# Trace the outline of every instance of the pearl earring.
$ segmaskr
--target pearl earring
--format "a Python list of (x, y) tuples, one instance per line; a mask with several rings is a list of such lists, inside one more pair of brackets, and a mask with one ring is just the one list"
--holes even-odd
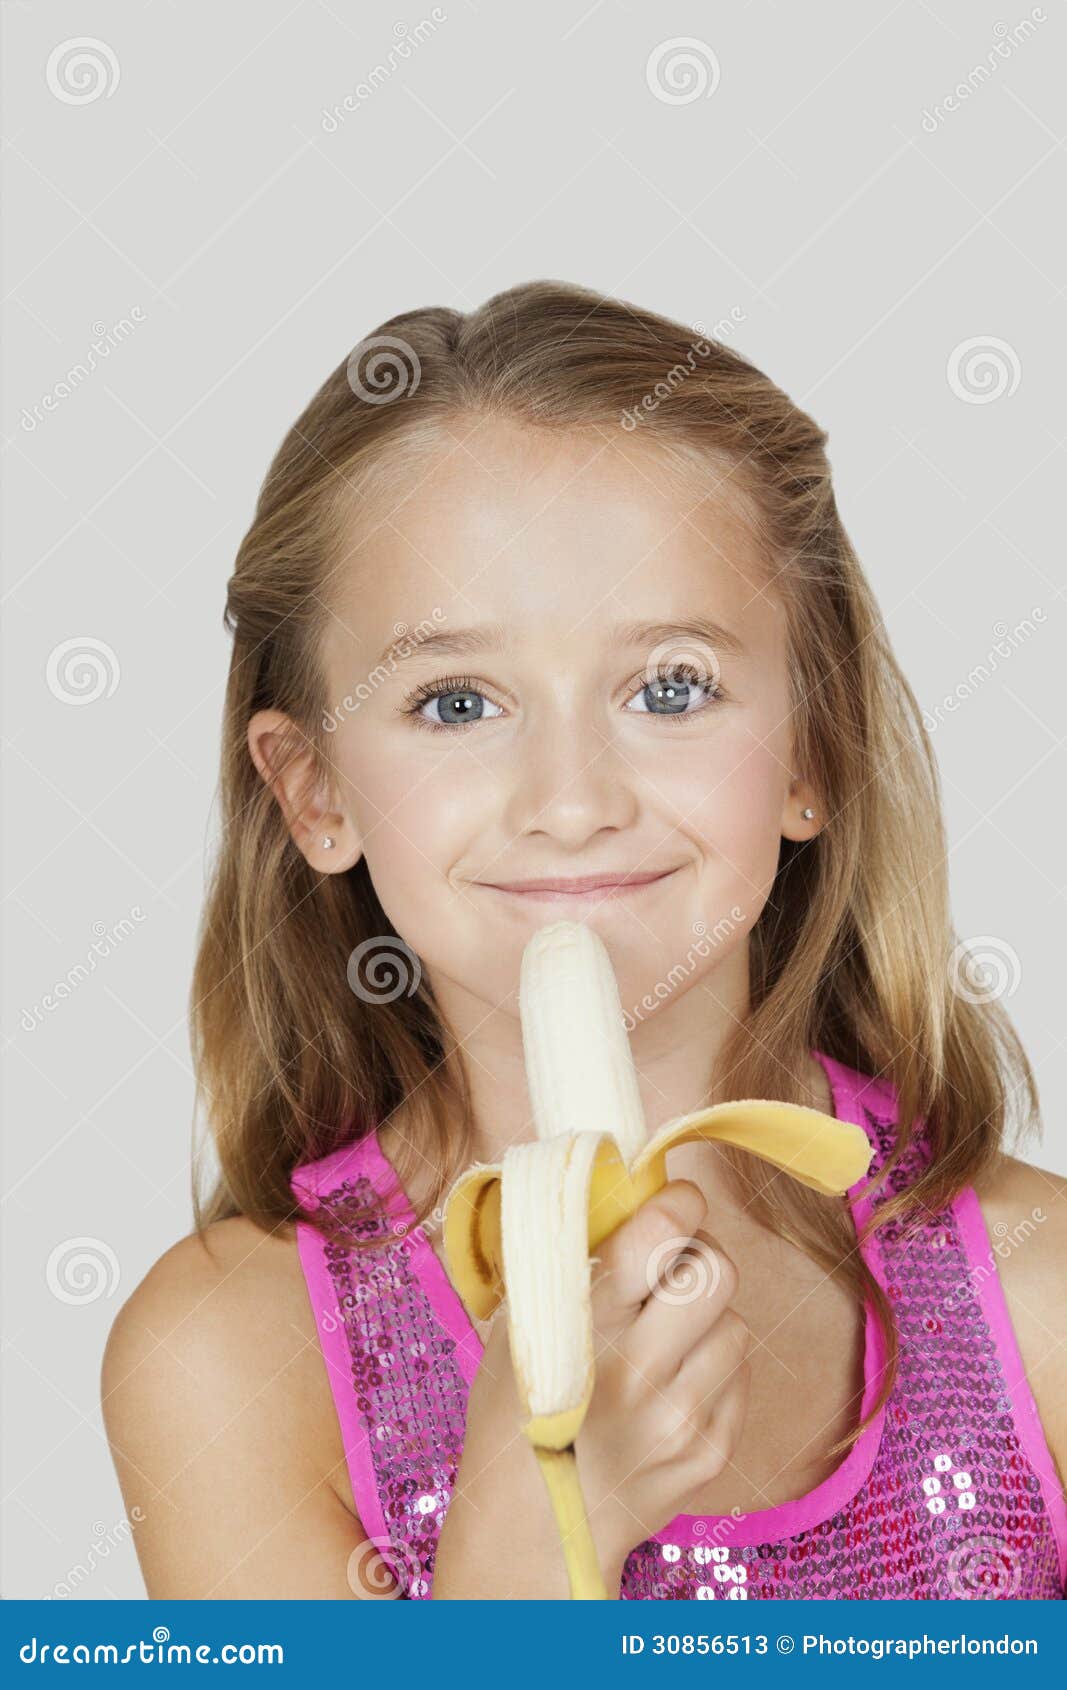
[(814, 819), (814, 813), (813, 809), (809, 807), (805, 807), (802, 811), (802, 818), (807, 821)]
[(323, 836), (322, 843), (322, 847), (327, 850), (333, 848), (335, 844), (334, 839), (330, 836)]

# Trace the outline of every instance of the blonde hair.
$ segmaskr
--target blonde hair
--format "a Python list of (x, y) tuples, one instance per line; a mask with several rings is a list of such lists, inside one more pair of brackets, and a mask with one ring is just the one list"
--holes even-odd
[[(346, 874), (317, 874), (292, 841), (279, 806), (250, 759), (245, 730), (256, 709), (278, 708), (295, 723), (289, 749), (329, 767), (321, 638), (332, 579), (345, 566), (344, 532), (388, 495), (399, 466), (441, 444), (441, 425), (463, 415), (504, 418), (538, 430), (627, 429), (672, 455), (729, 470), (787, 609), (796, 759), (820, 796), (826, 825), (805, 845), (784, 841), (774, 889), (750, 937), (751, 1010), (722, 1053), (716, 1095), (811, 1102), (805, 1077), (813, 1048), (895, 1086), (900, 1106), (895, 1146), (876, 1183), (888, 1182), (924, 1119), (933, 1155), (920, 1177), (875, 1208), (870, 1227), (940, 1209), (997, 1160), (1013, 1100), (1028, 1121), (1038, 1104), (1028, 1060), (1001, 1006), (954, 991), (948, 962), (953, 945), (937, 772), (917, 704), (894, 659), (873, 598), (837, 511), (823, 430), (739, 352), (646, 309), (556, 281), (537, 281), (502, 292), (471, 313), (432, 307), (390, 318), (333, 371), (285, 437), (270, 467), (228, 585), (226, 621), (235, 636), (225, 704), (220, 790), (222, 838), (204, 908), (192, 988), (193, 1050), (222, 1173), (209, 1202), (196, 1201), (197, 1226), (240, 1213), (273, 1230), (293, 1219), (292, 1168), (352, 1141), (403, 1104), (410, 1130), (394, 1161), (406, 1191), (428, 1165), (437, 1181), (415, 1213), (421, 1225), (471, 1159), (473, 1125), (463, 1066), (423, 977), (415, 991), (369, 1007), (345, 982), (349, 956), (360, 941), (394, 934), (362, 860)], [(871, 1419), (887, 1398), (897, 1369), (897, 1336), (891, 1306), (858, 1251), (847, 1207), (771, 1174), (760, 1159), (726, 1148), (754, 1214), (873, 1304), (886, 1338), (887, 1364)]]

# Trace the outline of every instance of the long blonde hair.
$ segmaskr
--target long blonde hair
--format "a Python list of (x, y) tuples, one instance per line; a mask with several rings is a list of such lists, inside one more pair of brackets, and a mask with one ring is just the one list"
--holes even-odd
[[(292, 1168), (348, 1143), (403, 1104), (409, 1131), (394, 1160), (405, 1190), (428, 1165), (437, 1179), (415, 1211), (421, 1225), (469, 1162), (474, 1129), (460, 1052), (450, 1043), (428, 981), (373, 1008), (345, 982), (349, 956), (360, 942), (394, 934), (362, 860), (346, 874), (317, 874), (305, 861), (247, 750), (246, 727), (256, 709), (278, 708), (295, 722), (291, 749), (329, 763), (322, 637), (331, 579), (345, 564), (341, 532), (385, 494), (400, 464), (440, 442), (440, 425), (459, 415), (498, 416), (538, 429), (626, 428), (691, 461), (724, 464), (750, 512), (788, 614), (796, 755), (829, 817), (813, 842), (783, 843), (777, 880), (750, 940), (751, 1009), (721, 1055), (717, 1095), (811, 1102), (804, 1078), (813, 1048), (894, 1084), (900, 1105), (896, 1144), (878, 1183), (889, 1180), (923, 1118), (934, 1154), (919, 1178), (875, 1207), (871, 1225), (940, 1209), (997, 1160), (1012, 1104), (1028, 1123), (1037, 1112), (1036, 1086), (1026, 1056), (1002, 1007), (954, 991), (948, 961), (953, 948), (938, 777), (918, 705), (893, 656), (873, 598), (837, 511), (823, 430), (737, 351), (658, 314), (561, 282), (537, 281), (496, 294), (477, 310), (418, 309), (387, 320), (333, 371), (285, 437), (269, 469), (227, 589), (226, 622), (235, 636), (225, 704), (220, 791), (222, 834), (203, 913), (191, 994), (194, 1055), (222, 1174), (206, 1206), (194, 1193), (198, 1226), (241, 1213), (271, 1231), (293, 1219)], [(890, 1392), (898, 1358), (893, 1310), (858, 1251), (847, 1207), (770, 1173), (760, 1160), (728, 1147), (724, 1152), (750, 1196), (751, 1212), (876, 1306), (888, 1356), (874, 1415)]]

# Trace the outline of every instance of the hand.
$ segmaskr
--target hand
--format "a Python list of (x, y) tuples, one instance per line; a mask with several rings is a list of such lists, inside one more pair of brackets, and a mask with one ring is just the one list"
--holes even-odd
[(708, 1207), (698, 1187), (688, 1180), (670, 1181), (601, 1244), (593, 1264), (592, 1303), (596, 1353), (596, 1383), (590, 1407), (576, 1442), (578, 1470), (594, 1535), (622, 1565), (631, 1550), (682, 1512), (705, 1484), (724, 1469), (738, 1443), (748, 1403), (752, 1333), (730, 1304), (739, 1284), (735, 1265), (698, 1225)]
[[(697, 1227), (707, 1208), (700, 1189), (687, 1180), (670, 1181), (600, 1245), (591, 1269), (596, 1380), (590, 1407), (576, 1442), (579, 1475), (604, 1581), (615, 1592), (631, 1549), (669, 1522), (706, 1480), (722, 1470), (737, 1442), (747, 1403), (751, 1333), (728, 1303), (738, 1286), (735, 1264)], [(496, 1313), (468, 1399), (465, 1439), (456, 1485), (437, 1547), (432, 1593), (435, 1598), (566, 1599), (570, 1593), (554, 1518), (536, 1458), (520, 1427), (524, 1414), (511, 1362), (506, 1307)]]

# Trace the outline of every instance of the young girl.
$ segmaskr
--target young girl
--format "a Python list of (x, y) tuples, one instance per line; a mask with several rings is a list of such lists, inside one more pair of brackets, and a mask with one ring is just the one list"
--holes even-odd
[(1004, 1152), (1013, 1118), (1033, 1127), (1038, 1099), (1025, 1054), (951, 933), (936, 775), (917, 705), (899, 670), (835, 505), (823, 431), (740, 355), (648, 310), (543, 281), (509, 290), (473, 312), (421, 309), (390, 319), (329, 377), (279, 447), (229, 583), (227, 620), (235, 635), (224, 721), (222, 844), (204, 916), (193, 990), (194, 1043), (222, 1175), (192, 1234), (165, 1253), (119, 1312), (104, 1361), (105, 1421), (152, 1597), (565, 1598), (564, 1564), (538, 1466), (521, 1433), (504, 1316), (473, 1324), (448, 1280), (439, 1231), (442, 1199), (458, 1174), (532, 1135), (517, 1000), (520, 956), (536, 926), (565, 917), (591, 923), (609, 947), (650, 1128), (715, 1100), (765, 1097), (807, 1103), (866, 1129), (873, 1162), (846, 1198), (825, 1198), (733, 1147), (686, 1146), (670, 1152), (668, 1185), (602, 1245), (593, 1274), (598, 1381), (576, 1453), (604, 1575), (621, 1598), (1061, 1598), (1067, 1575), (1067, 1181)]

